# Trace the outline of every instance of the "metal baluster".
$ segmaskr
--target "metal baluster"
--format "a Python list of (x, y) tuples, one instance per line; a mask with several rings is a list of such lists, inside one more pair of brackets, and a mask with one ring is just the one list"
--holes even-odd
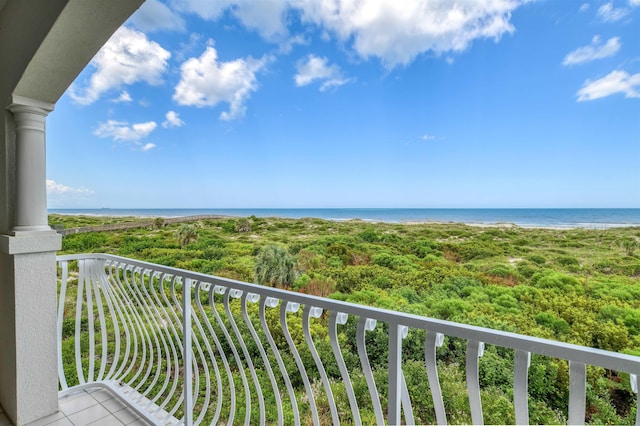
[(184, 424), (190, 426), (192, 423), (193, 398), (192, 377), (192, 351), (191, 318), (191, 280), (187, 278), (183, 280), (182, 291), (182, 315), (183, 327), (182, 331), (183, 341), (183, 369), (184, 367), (183, 384), (184, 416), (183, 418)]
[(439, 425), (447, 425), (446, 413), (444, 407), (444, 406), (442, 393), (438, 375), (436, 356), (436, 348), (442, 346), (444, 341), (444, 335), (440, 333), (432, 332), (427, 331), (425, 342), (425, 362), (427, 371), (428, 379), (434, 405), (436, 420)]
[[(134, 388), (134, 390), (140, 394), (133, 397), (134, 401), (138, 402), (142, 401), (144, 396), (149, 392), (149, 387), (144, 391), (141, 390), (149, 377), (152, 371), (154, 356), (159, 348), (159, 343), (155, 334), (155, 328), (148, 326), (152, 324), (152, 316), (146, 299), (142, 293), (141, 289), (145, 287), (145, 277), (148, 273), (148, 269), (144, 269), (140, 267), (137, 267), (132, 270), (131, 278), (138, 307), (143, 311), (138, 314), (140, 318), (140, 323), (145, 339), (145, 349), (149, 350), (144, 354), (148, 353), (148, 362), (143, 362), (140, 367), (139, 374), (143, 374)], [(144, 365), (148, 367), (144, 370)], [(151, 333), (149, 332), (149, 328), (151, 328)], [(133, 379), (131, 383), (136, 382)]]
[(89, 352), (88, 356), (89, 360), (89, 365), (87, 375), (87, 382), (94, 382), (95, 368), (95, 328), (93, 306), (93, 294), (92, 289), (91, 268), (95, 260), (91, 259), (85, 262), (85, 269), (84, 273), (86, 297), (87, 315), (89, 339)]
[(315, 426), (320, 424), (317, 408), (307, 373), (298, 351), (288, 329), (286, 318), (286, 313), (289, 312), (296, 313), (299, 309), (299, 304), (295, 302), (289, 302), (283, 301), (280, 310), (280, 320), (282, 331), (289, 346), (303, 381), (308, 398), (312, 415), (312, 419)]
[[(125, 327), (125, 335), (126, 339), (125, 352), (121, 366), (114, 375), (114, 380), (121, 380), (129, 374), (134, 365), (137, 358), (137, 354), (138, 340), (136, 330), (136, 326), (129, 311), (132, 307), (132, 303), (127, 294), (120, 278), (120, 274), (124, 274), (125, 265), (121, 263), (115, 263), (111, 269), (112, 280), (114, 283), (113, 289), (120, 299), (116, 305), (117, 309), (121, 312), (124, 319), (123, 323)], [(127, 364), (129, 358), (131, 361)], [(131, 352), (133, 346), (133, 354)]]
[(278, 366), (283, 377), (292, 406), (292, 410), (294, 415), (294, 422), (296, 425), (300, 425), (300, 415), (294, 390), (289, 376), (277, 346), (274, 341), (270, 330), (266, 322), (266, 315), (265, 308), (267, 307), (274, 308), (278, 306), (279, 300), (271, 297), (263, 297), (261, 300), (259, 313), (261, 325), (271, 349), (276, 359)]
[[(230, 398), (230, 412), (228, 424), (233, 424), (236, 407), (236, 397), (235, 386), (230, 366), (226, 355), (211, 323), (208, 320), (206, 323), (208, 330), (214, 341), (219, 355), (222, 360), (228, 378)], [(216, 293), (216, 289), (220, 286), (212, 286), (209, 290), (209, 305), (217, 320), (219, 317), (215, 305), (214, 297)], [(216, 416), (220, 415), (222, 401), (219, 398), (219, 407), (216, 411)], [(223, 287), (222, 293), (224, 293), (224, 289)], [(218, 423), (216, 419), (216, 424)]]
[(261, 387), (255, 371), (255, 368), (243, 338), (237, 326), (235, 319), (232, 314), (230, 308), (230, 298), (238, 299), (243, 295), (243, 290), (231, 289), (225, 294), (225, 309), (231, 326), (236, 336), (242, 351), (253, 381), (256, 391), (259, 408), (260, 424), (265, 424), (265, 416), (266, 416), (264, 404), (264, 400)]
[[(133, 387), (136, 392), (140, 385), (135, 386), (135, 384), (142, 373), (147, 360), (147, 344), (149, 340), (148, 334), (146, 331), (145, 322), (135, 307), (141, 307), (142, 303), (135, 289), (136, 287), (136, 281), (135, 276), (139, 268), (128, 264), (123, 271), (124, 281), (129, 291), (128, 293), (132, 296), (135, 303), (135, 305), (131, 306), (131, 313), (136, 325), (137, 330), (140, 337), (138, 340), (142, 350), (141, 359), (139, 362), (139, 366), (135, 374), (128, 382), (129, 386)], [(132, 363), (131, 367), (135, 367), (135, 359)], [(130, 272), (131, 278), (129, 278), (128, 272)]]
[(365, 332), (374, 330), (376, 326), (377, 322), (375, 319), (369, 319), (365, 317), (360, 317), (358, 321), (356, 336), (356, 340), (358, 352), (361, 364), (371, 398), (374, 412), (376, 417), (376, 423), (380, 425), (384, 424), (384, 416), (379, 396), (371, 368), (367, 353), (366, 346)]
[[(241, 359), (235, 345), (225, 325), (215, 307), (212, 296), (210, 298), (210, 303), (213, 309), (213, 312), (217, 322), (232, 351), (242, 381), (245, 394), (245, 419), (244, 424), (247, 425), (249, 424), (251, 408), (251, 398), (249, 385)], [(215, 293), (223, 295), (225, 309), (227, 309), (229, 300), (228, 299), (229, 288), (217, 285), (213, 287)], [(235, 415), (235, 411), (230, 412), (229, 424), (233, 424), (233, 419)]]
[(338, 341), (337, 326), (338, 324), (342, 325), (346, 324), (348, 318), (348, 314), (332, 311), (330, 315), (329, 324), (329, 332), (330, 340), (334, 355), (335, 358), (342, 376), (353, 417), (353, 423), (356, 425), (362, 425), (360, 414), (352, 384), (349, 375)]
[(64, 373), (64, 366), (62, 356), (62, 345), (63, 335), (62, 335), (65, 306), (66, 291), (68, 283), (68, 261), (60, 261), (61, 275), (60, 289), (58, 297), (57, 331), (57, 347), (58, 369), (58, 374), (60, 386), (62, 390), (66, 390), (68, 387), (65, 374)]
[[(155, 385), (159, 376), (163, 356), (157, 330), (161, 327), (160, 319), (153, 313), (153, 307), (147, 302), (149, 299), (145, 283), (152, 285), (152, 271), (148, 269), (143, 269), (139, 271), (139, 286), (137, 286), (140, 297), (144, 304), (145, 329), (147, 333), (150, 352), (147, 370), (136, 390), (141, 389), (143, 385), (147, 382), (153, 370), (153, 360), (156, 359), (157, 370), (155, 379), (151, 382), (141, 394), (139, 401), (143, 401), (142, 397), (146, 397)], [(153, 344), (155, 342), (155, 351)]]
[(261, 341), (249, 317), (247, 310), (247, 302), (256, 303), (260, 298), (259, 294), (251, 293), (245, 293), (242, 297), (241, 301), (243, 317), (253, 339), (256, 344), (271, 383), (274, 397), (276, 401), (276, 406), (278, 413), (278, 424), (282, 426), (284, 422), (283, 417), (284, 415), (282, 406), (282, 402), (276, 380), (268, 358)]
[[(209, 321), (203, 308), (200, 298), (200, 291), (210, 291), (211, 285), (207, 283), (198, 282), (195, 289), (195, 299), (198, 310), (204, 321), (196, 321), (195, 324), (201, 336), (203, 341), (212, 366), (213, 366), (216, 379), (217, 391), (217, 398), (216, 409), (211, 424), (216, 424), (218, 420), (222, 406), (222, 400), (223, 393), (221, 376), (217, 362), (212, 348), (209, 341), (209, 336), (207, 336), (201, 322), (203, 322), (208, 325)], [(211, 400), (211, 393), (208, 366), (208, 364), (203, 354), (203, 360), (206, 370), (206, 393), (202, 411), (195, 424), (200, 423), (206, 413)], [(194, 311), (194, 319), (198, 316)]]
[[(155, 293), (154, 286), (155, 280), (159, 277), (159, 272), (148, 269), (144, 272), (148, 277), (148, 281), (149, 290), (144, 284), (141, 288), (144, 293), (144, 299), (149, 301), (149, 314), (154, 320), (155, 326), (152, 330), (157, 348), (157, 364), (155, 376), (147, 388), (143, 395), (149, 399), (145, 407), (150, 407), (160, 396), (162, 392), (166, 389), (168, 382), (166, 377), (160, 391), (157, 391), (156, 384), (160, 379), (163, 361), (166, 360), (166, 375), (170, 374), (170, 357), (169, 348), (167, 342), (167, 338), (171, 339), (165, 326), (165, 321), (159, 309), (159, 304), (154, 302), (151, 292)], [(147, 396), (152, 389), (156, 395)], [(157, 285), (161, 285), (160, 280)]]
[[(232, 424), (236, 407), (236, 401), (235, 386), (230, 366), (228, 360), (211, 322), (207, 319), (205, 322), (208, 331), (213, 340), (226, 372), (229, 386), (230, 404), (230, 417), (229, 424)], [(218, 389), (218, 404), (216, 408), (215, 414), (211, 424), (217, 424), (221, 412), (223, 400), (223, 394), (222, 385), (220, 381)], [(214, 302), (215, 286), (211, 286), (207, 289), (208, 293), (209, 306), (213, 311), (215, 316), (218, 317)]]
[[(405, 424), (415, 424), (415, 418), (414, 420), (413, 410), (404, 373), (401, 368), (400, 372), (401, 378), (401, 403), (402, 409), (404, 413), (405, 419)], [(408, 336), (408, 332), (409, 330), (407, 326), (402, 326), (401, 331), (401, 338), (404, 339)]]
[(305, 340), (319, 372), (327, 397), (330, 408), (333, 424), (336, 425), (340, 424), (337, 408), (331, 387), (323, 364), (318, 353), (310, 333), (310, 317), (319, 318), (322, 314), (323, 309), (306, 305), (303, 311), (302, 328)]
[(77, 377), (80, 384), (85, 384), (86, 380), (84, 376), (84, 372), (82, 364), (81, 341), (81, 331), (82, 311), (84, 290), (85, 270), (85, 260), (79, 260), (78, 263), (79, 271), (79, 275), (77, 289), (75, 332), (75, 338), (74, 342), (75, 348), (75, 356)]
[[(173, 275), (170, 279), (169, 290), (173, 303), (169, 301), (165, 292), (161, 292), (163, 299), (173, 321), (170, 321), (173, 337), (171, 346), (176, 347), (176, 352), (180, 352), (180, 358), (182, 358), (182, 322), (179, 315), (180, 307), (180, 303), (178, 303), (176, 286), (180, 281), (178, 276)], [(170, 403), (176, 394), (179, 382), (180, 368), (180, 363), (177, 353), (174, 357), (172, 386), (165, 400), (159, 405), (162, 410)], [(165, 409), (169, 415), (173, 415), (180, 407), (183, 401), (183, 395), (180, 391), (178, 400), (172, 408)]]
[[(199, 424), (207, 413), (210, 399), (210, 384), (211, 378), (208, 364), (200, 341), (206, 338), (203, 333), (202, 339), (197, 338), (197, 332), (202, 329), (196, 309), (195, 311), (191, 305), (191, 319), (192, 325), (191, 330), (193, 346), (195, 347), (197, 356), (192, 355), (192, 361), (195, 380), (193, 387), (192, 407), (196, 407), (201, 407), (200, 413), (196, 419), (191, 421), (195, 424)], [(193, 291), (195, 300), (199, 300), (199, 293), (200, 281), (191, 280), (191, 287)], [(205, 394), (203, 402), (200, 402), (200, 392), (202, 375), (204, 375)], [(192, 408), (192, 419), (195, 417), (195, 410)], [(200, 364), (202, 367), (202, 374), (200, 371)]]
[[(100, 328), (100, 337), (101, 349), (100, 368), (97, 377), (91, 377), (89, 381), (101, 381), (103, 378), (104, 371), (107, 358), (107, 344), (106, 327), (104, 313), (97, 277), (97, 269), (103, 263), (97, 259), (92, 259), (88, 264), (86, 274), (88, 280), (87, 285), (92, 288), (93, 296), (92, 301), (97, 309), (98, 313), (98, 324)], [(94, 338), (90, 340), (94, 343), (94, 347), (95, 349), (96, 337), (94, 333)], [(94, 368), (93, 374), (95, 374), (95, 363)], [(96, 357), (94, 353), (94, 364)]]
[(483, 356), (484, 348), (484, 344), (485, 343), (473, 340), (469, 340), (467, 345), (466, 364), (466, 372), (467, 384), (470, 406), (473, 425), (483, 425), (483, 417), (479, 383), (478, 368), (478, 359)]
[[(149, 296), (155, 303), (152, 305), (159, 320), (159, 332), (163, 345), (165, 354), (164, 358), (166, 362), (164, 380), (160, 389), (155, 392), (156, 394), (149, 401), (146, 408), (151, 408), (161, 397), (167, 389), (170, 381), (172, 368), (178, 365), (177, 354), (174, 343), (174, 338), (172, 338), (169, 327), (174, 325), (167, 320), (168, 316), (167, 312), (163, 308), (162, 303), (158, 297), (153, 280), (156, 279), (157, 286), (162, 289), (166, 275), (155, 270), (150, 277), (151, 281)], [(161, 370), (160, 364), (157, 369), (157, 375)], [(160, 409), (159, 406), (154, 412), (155, 415)]]
[(106, 301), (113, 328), (114, 343), (115, 347), (112, 356), (110, 367), (104, 378), (108, 380), (112, 378), (117, 368), (120, 357), (121, 343), (119, 318), (116, 310), (117, 300), (114, 307), (114, 297), (108, 277), (107, 270), (110, 270), (110, 263), (107, 261), (103, 261), (100, 269), (97, 275), (100, 287), (104, 296), (104, 300)]

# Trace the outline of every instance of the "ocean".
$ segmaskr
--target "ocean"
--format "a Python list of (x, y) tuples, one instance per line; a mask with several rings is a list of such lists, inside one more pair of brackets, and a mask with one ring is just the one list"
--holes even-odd
[(306, 218), (317, 218), (340, 221), (354, 219), (395, 223), (420, 222), (453, 222), (473, 224), (512, 224), (523, 227), (574, 228), (587, 228), (602, 229), (618, 227), (640, 226), (640, 209), (475, 209), (363, 208), (277, 209), (248, 209), (49, 209), (49, 213), (77, 215), (160, 217), (173, 217), (203, 215), (216, 215), (245, 217), (254, 215), (259, 217)]

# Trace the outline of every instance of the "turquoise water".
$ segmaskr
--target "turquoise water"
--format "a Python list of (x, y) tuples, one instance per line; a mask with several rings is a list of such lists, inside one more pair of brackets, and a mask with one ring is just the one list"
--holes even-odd
[(50, 213), (116, 216), (172, 217), (202, 215), (248, 216), (267, 217), (300, 218), (309, 217), (334, 220), (360, 219), (367, 221), (378, 221), (395, 223), (410, 222), (457, 222), (475, 224), (486, 224), (509, 223), (524, 227), (583, 228), (595, 228), (599, 229), (628, 226), (640, 226), (640, 209), (442, 209), (354, 208), (329, 208), (327, 209), (49, 209)]

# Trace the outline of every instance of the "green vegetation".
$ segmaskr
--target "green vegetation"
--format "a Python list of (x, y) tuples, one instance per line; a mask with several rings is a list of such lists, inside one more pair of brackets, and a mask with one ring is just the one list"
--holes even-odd
[[(290, 288), (302, 292), (438, 318), (609, 350), (640, 355), (640, 256), (637, 252), (640, 228), (551, 230), (507, 227), (475, 227), (458, 224), (373, 224), (360, 221), (336, 222), (314, 219), (247, 218), (202, 221), (202, 227), (175, 224), (143, 229), (69, 235), (63, 239), (63, 253), (104, 252), (228, 278)], [(534, 355), (529, 374), (531, 422), (544, 423), (566, 423), (568, 392), (568, 363)], [(628, 376), (596, 368), (588, 368), (587, 411), (590, 423), (631, 424), (635, 421), (635, 397), (631, 392)], [(479, 365), (486, 424), (513, 422), (513, 351), (488, 346)], [(450, 423), (469, 423), (464, 376), (464, 342), (449, 337), (438, 351), (439, 370)], [(405, 373), (412, 396), (417, 394), (415, 420), (424, 423), (435, 422), (421, 350), (424, 334), (411, 333), (405, 341)], [(67, 227), (104, 223), (105, 218), (50, 217), (51, 223), (62, 223)], [(371, 351), (371, 362), (384, 383), (385, 356)], [(353, 377), (354, 387), (367, 394), (364, 377)], [(340, 342), (347, 352), (358, 353), (351, 338)], [(180, 237), (187, 226), (197, 234), (187, 239)], [(342, 333), (352, 336), (356, 327), (349, 322)], [(319, 350), (331, 351), (328, 341), (317, 343)], [(376, 330), (370, 337), (382, 341), (384, 332)], [(339, 382), (338, 371), (329, 373)], [(341, 390), (335, 390), (338, 401)]]
[(187, 246), (189, 243), (197, 241), (199, 234), (196, 226), (192, 224), (183, 224), (179, 226), (176, 232), (176, 237), (179, 243), (182, 247)]
[(295, 260), (285, 247), (272, 244), (269, 244), (261, 249), (256, 258), (255, 265), (255, 279), (257, 283), (270, 286), (284, 288), (290, 288), (296, 279)]

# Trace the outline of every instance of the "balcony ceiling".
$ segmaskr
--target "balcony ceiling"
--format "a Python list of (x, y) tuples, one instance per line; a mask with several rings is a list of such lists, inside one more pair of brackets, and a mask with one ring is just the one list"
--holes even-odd
[(111, 0), (107, 2), (82, 0), (0, 0), (0, 56), (3, 60), (0, 76), (0, 93), (6, 102), (9, 97), (17, 95), (54, 104), (111, 35), (143, 2), (143, 0)]

